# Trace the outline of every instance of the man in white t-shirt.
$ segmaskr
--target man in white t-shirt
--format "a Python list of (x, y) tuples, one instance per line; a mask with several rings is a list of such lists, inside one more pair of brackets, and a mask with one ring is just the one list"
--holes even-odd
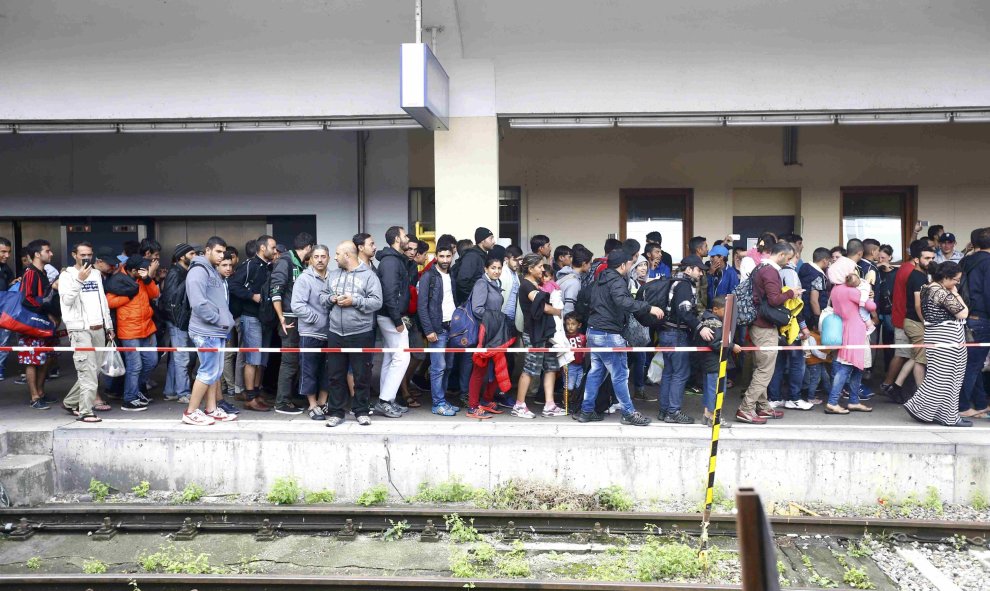
[[(423, 273), (418, 285), (418, 317), (429, 348), (445, 348), (448, 344), (450, 321), (455, 310), (454, 289), (449, 273), (455, 245), (444, 242), (437, 245), (436, 252), (436, 262), (429, 270)], [(444, 416), (454, 416), (460, 409), (447, 403), (445, 397), (449, 370), (453, 365), (454, 353), (430, 353), (430, 378), (433, 414)], [(456, 343), (449, 343), (453, 347), (463, 346)]]
[[(74, 246), (71, 254), (76, 264), (62, 272), (58, 279), (62, 317), (69, 334), (71, 345), (75, 347), (105, 347), (108, 339), (114, 339), (114, 331), (101, 273), (93, 267), (93, 246), (88, 242), (82, 242)], [(98, 359), (100, 354), (93, 352), (77, 352), (72, 355), (78, 379), (63, 401), (63, 406), (77, 414), (81, 422), (100, 422), (99, 418), (93, 413), (93, 407), (97, 398), (99, 367)]]

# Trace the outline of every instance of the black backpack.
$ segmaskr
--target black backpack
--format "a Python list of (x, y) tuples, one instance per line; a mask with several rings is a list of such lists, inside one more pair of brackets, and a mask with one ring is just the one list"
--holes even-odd
[(271, 273), (269, 272), (266, 279), (262, 285), (258, 310), (258, 319), (262, 324), (270, 326), (278, 323), (278, 317), (275, 311), (271, 294)]
[[(188, 300), (188, 296), (185, 287), (185, 278), (183, 281), (174, 287), (174, 292), (166, 294), (167, 301), (165, 303), (171, 322), (183, 331), (187, 332), (188, 330), (191, 317), (191, 307)], [(194, 267), (207, 268), (200, 263), (194, 261), (187, 272), (185, 277), (188, 278), (188, 274)]]
[(660, 308), (664, 313), (664, 319), (658, 320), (648, 312), (642, 313), (637, 313), (636, 318), (640, 323), (647, 327), (658, 328), (668, 322), (675, 322), (671, 315), (671, 298), (674, 285), (683, 280), (662, 276), (645, 284), (638, 290), (635, 299)]
[(593, 285), (593, 282), (583, 282), (578, 292), (574, 307), (574, 311), (578, 316), (584, 326), (587, 326), (588, 320), (590, 316), (591, 302), (590, 302)]

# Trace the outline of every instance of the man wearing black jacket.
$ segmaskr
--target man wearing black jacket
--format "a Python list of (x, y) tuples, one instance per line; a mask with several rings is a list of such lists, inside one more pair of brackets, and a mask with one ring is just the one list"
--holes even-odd
[[(383, 305), (377, 317), (377, 325), (382, 335), (385, 348), (409, 348), (409, 334), (403, 318), (408, 309), (410, 294), (410, 286), (408, 260), (403, 253), (410, 240), (405, 229), (394, 225), (386, 231), (385, 238), (388, 246), (377, 253), (376, 257), (379, 262), (378, 273), (382, 288)], [(383, 353), (380, 381), (379, 401), (374, 408), (375, 412), (391, 418), (399, 418), (406, 407), (395, 404), (395, 400), (410, 360), (410, 354), (407, 352)]]
[(463, 304), (470, 295), (475, 283), (483, 275), (487, 254), (495, 244), (495, 239), (493, 233), (485, 227), (478, 227), (475, 232), (475, 245), (469, 249), (461, 256), (458, 264), (455, 278), (456, 282), (455, 300), (457, 305)]
[[(964, 282), (970, 312), (966, 324), (973, 333), (976, 342), (987, 342), (990, 338), (990, 228), (979, 228), (971, 232), (971, 245), (976, 250), (962, 259), (960, 263), (965, 277)], [(963, 417), (982, 415), (988, 407), (982, 368), (986, 358), (986, 349), (973, 347), (968, 349), (966, 370), (960, 397), (959, 408)]]
[[(261, 293), (270, 273), (270, 264), (276, 253), (276, 241), (272, 236), (264, 235), (257, 239), (257, 249), (256, 256), (247, 260), (239, 266), (229, 281), (230, 297), (239, 302), (241, 314), (239, 322), (240, 347), (257, 348), (268, 346), (271, 335), (271, 327), (264, 326), (259, 319), (259, 307), (262, 297)], [(246, 401), (245, 408), (257, 411), (268, 411), (272, 408), (265, 402), (258, 398), (264, 372), (263, 368), (267, 362), (267, 354), (249, 352), (244, 354), (245, 359), (244, 376), (245, 391), (239, 395), (238, 400)]]
[[(184, 299), (186, 275), (192, 260), (196, 255), (192, 246), (186, 243), (180, 243), (173, 251), (172, 264), (163, 283), (160, 310), (165, 318), (171, 347), (192, 347), (188, 332), (189, 319), (187, 310), (180, 309), (180, 304)], [(190, 353), (176, 351), (170, 353), (163, 395), (166, 401), (178, 400), (187, 404), (191, 388), (189, 376)]]
[[(295, 314), (291, 308), (293, 283), (304, 271), (310, 254), (316, 243), (312, 235), (303, 231), (295, 237), (292, 250), (278, 258), (272, 265), (270, 287), (272, 305), (278, 320), (277, 328), (284, 348), (298, 348), (300, 339)], [(291, 397), (299, 370), (299, 353), (282, 353), (278, 377), (275, 413), (295, 415), (301, 414), (304, 410), (292, 404)]]
[[(698, 284), (708, 266), (696, 255), (689, 255), (681, 261), (681, 272), (674, 276), (669, 298), (670, 311), (660, 331), (659, 342), (660, 347), (687, 347), (693, 332), (698, 328), (697, 293), (700, 288)], [(691, 372), (690, 352), (663, 352), (664, 370), (660, 385), (659, 405), (661, 409), (657, 418), (667, 423), (690, 424), (695, 420), (681, 411), (684, 389)], [(715, 337), (710, 328), (704, 327), (698, 332), (701, 338), (709, 342)]]
[[(618, 248), (607, 254), (607, 267), (594, 281), (592, 286), (587, 334), (589, 347), (624, 347), (629, 346), (622, 335), (630, 314), (647, 312), (659, 319), (663, 318), (663, 311), (658, 307), (634, 300), (629, 290), (627, 275), (635, 262), (625, 250)], [(586, 379), (585, 394), (578, 422), (602, 421), (604, 416), (594, 411), (595, 401), (606, 371), (610, 374), (615, 394), (622, 406), (621, 424), (637, 426), (647, 426), (651, 420), (635, 410), (629, 393), (627, 356), (625, 352), (591, 353), (591, 369)]]

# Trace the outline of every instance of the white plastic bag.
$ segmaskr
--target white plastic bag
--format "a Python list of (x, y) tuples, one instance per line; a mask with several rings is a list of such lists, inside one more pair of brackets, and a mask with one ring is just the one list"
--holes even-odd
[(127, 372), (121, 355), (117, 349), (114, 348), (103, 352), (100, 369), (101, 373), (110, 377), (118, 377), (122, 376)]
[(650, 383), (657, 384), (661, 382), (664, 367), (663, 352), (657, 352), (651, 361), (647, 374), (647, 379)]

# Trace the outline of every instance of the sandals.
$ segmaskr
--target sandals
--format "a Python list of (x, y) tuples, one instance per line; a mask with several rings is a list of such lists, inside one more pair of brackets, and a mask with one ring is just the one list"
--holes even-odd
[(103, 420), (94, 414), (90, 413), (82, 414), (77, 416), (76, 421), (87, 423), (97, 423)]
[(104, 402), (105, 403), (96, 404), (93, 406), (93, 410), (99, 412), (107, 412), (112, 410), (112, 407)]
[(851, 411), (838, 405), (834, 406), (826, 404), (825, 407), (825, 414), (845, 415), (850, 413)]
[(421, 402), (415, 397), (410, 397), (406, 399), (406, 405), (411, 408), (418, 408), (422, 406)]
[(63, 403), (60, 404), (60, 405), (62, 409), (71, 414), (78, 417), (79, 413), (77, 409), (72, 408), (68, 406)]
[(974, 408), (966, 411), (960, 412), (960, 417), (967, 418), (976, 418), (981, 417), (987, 414), (990, 410), (990, 409), (981, 409), (979, 410)]
[(846, 406), (849, 411), (858, 412), (872, 412), (873, 409), (862, 404), (850, 404)]

